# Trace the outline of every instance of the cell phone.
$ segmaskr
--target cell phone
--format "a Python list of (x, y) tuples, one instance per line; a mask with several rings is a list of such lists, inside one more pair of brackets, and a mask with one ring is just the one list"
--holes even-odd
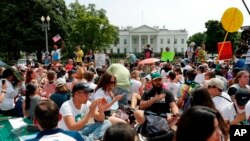
[(2, 85), (6, 84), (5, 83), (5, 80), (2, 80)]

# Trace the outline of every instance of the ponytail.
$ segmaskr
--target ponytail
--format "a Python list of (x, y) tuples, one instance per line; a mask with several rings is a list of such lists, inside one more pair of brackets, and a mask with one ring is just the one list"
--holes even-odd
[(31, 102), (30, 97), (32, 95), (34, 95), (37, 88), (38, 87), (33, 84), (29, 83), (26, 85), (25, 97), (26, 95), (25, 102), (25, 110), (29, 110), (30, 106), (30, 100)]

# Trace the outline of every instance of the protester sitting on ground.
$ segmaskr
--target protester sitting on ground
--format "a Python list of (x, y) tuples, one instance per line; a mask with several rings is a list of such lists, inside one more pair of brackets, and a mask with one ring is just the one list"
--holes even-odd
[(224, 89), (224, 85), (223, 81), (217, 78), (213, 78), (207, 81), (207, 83), (208, 87), (207, 87), (210, 94), (217, 110), (222, 114), (223, 109), (229, 105), (232, 101), (230, 96), (226, 93), (222, 91)]
[(130, 94), (128, 99), (131, 100), (131, 108), (135, 109), (138, 102), (139, 101), (140, 101), (142, 93), (143, 93), (143, 87), (141, 81), (140, 83), (139, 71), (137, 70), (135, 70), (131, 72), (130, 88)]
[(174, 67), (173, 71), (174, 71), (176, 75), (175, 82), (178, 83), (183, 84), (185, 81), (181, 68), (178, 64), (177, 66)]
[(225, 107), (222, 112), (222, 115), (224, 119), (226, 124), (228, 125), (228, 130), (230, 127), (230, 125), (249, 125), (248, 120), (245, 116), (245, 106), (250, 99), (250, 94), (249, 90), (240, 89), (236, 91), (235, 98), (236, 102), (233, 102)]
[[(105, 109), (105, 117), (109, 119), (113, 125), (114, 124), (120, 122), (126, 123), (124, 120), (114, 117), (113, 112), (114, 113), (116, 112), (119, 107), (117, 102), (123, 98), (123, 95), (116, 95), (115, 97), (112, 91), (113, 91), (116, 85), (116, 78), (112, 75), (109, 73), (107, 72), (103, 74), (99, 81), (95, 90), (94, 96), (94, 100), (101, 99), (105, 99), (103, 100), (107, 102), (106, 103), (104, 102), (102, 106), (103, 106), (103, 109)], [(113, 117), (111, 117), (112, 115)]]
[(151, 81), (151, 76), (149, 73), (145, 78), (144, 84), (143, 85), (143, 89), (144, 91), (148, 91), (149, 90), (153, 87)]
[(226, 78), (228, 82), (229, 80), (233, 79), (233, 75), (232, 75), (230, 71), (229, 73), (229, 69), (230, 69), (228, 65), (221, 65), (221, 71), (225, 79)]
[(201, 84), (202, 86), (202, 82), (205, 80), (205, 76), (204, 78), (206, 72), (205, 67), (202, 65), (201, 64), (198, 68), (198, 72), (194, 80), (195, 82)]
[[(93, 92), (93, 89), (89, 88), (88, 84), (84, 83), (78, 83), (73, 86), (72, 93), (73, 94), (71, 99), (63, 103), (63, 104), (60, 109), (60, 114), (64, 117), (60, 120), (58, 124), (60, 128), (67, 130), (75, 130), (80, 132), (84, 137), (88, 136), (90, 139), (95, 140), (100, 140), (102, 137), (107, 128), (111, 126), (111, 122), (109, 120), (105, 120), (105, 116), (104, 114), (105, 108), (102, 104), (102, 99), (98, 99), (93, 101), (92, 104), (89, 100), (88, 102), (90, 92)], [(89, 123), (91, 119), (93, 119), (94, 118), (96, 122), (92, 123)], [(98, 111), (97, 109), (98, 106)]]
[(66, 71), (72, 70), (71, 69), (75, 66), (73, 64), (73, 62), (74, 64), (73, 59), (68, 59), (67, 64), (65, 66)]
[[(83, 77), (87, 82), (87, 83), (91, 89), (96, 89), (96, 87), (97, 85), (93, 83), (94, 73), (90, 71), (86, 71), (85, 73), (84, 71)], [(94, 100), (94, 92), (92, 93), (90, 93), (89, 100), (92, 101)]]
[[(165, 115), (166, 120), (167, 120), (170, 125), (170, 127), (174, 125), (177, 120), (179, 116), (179, 110), (175, 102), (174, 96), (173, 96), (172, 92), (162, 87), (163, 85), (162, 81), (161, 74), (157, 72), (156, 72), (152, 74), (151, 73), (152, 80), (151, 82), (153, 87), (149, 90), (145, 92), (144, 93), (140, 102), (139, 110), (136, 110), (134, 114), (136, 121), (141, 125), (145, 122), (146, 118), (145, 119), (144, 111), (152, 112), (157, 114), (160, 115)], [(171, 111), (172, 115), (172, 116), (169, 115)]]
[(51, 94), (55, 93), (56, 84), (54, 83), (57, 77), (55, 71), (50, 70), (49, 72), (48, 70), (47, 76), (47, 80), (44, 85), (44, 90), (46, 93), (47, 94), (43, 97), (49, 98)]
[(239, 71), (234, 79), (234, 84), (230, 87), (228, 89), (228, 93), (231, 97), (232, 101), (236, 101), (235, 100), (234, 96), (237, 90), (241, 89), (250, 90), (250, 86), (248, 85), (249, 83), (249, 72), (245, 71), (240, 71), (240, 73)]
[(77, 83), (86, 83), (87, 82), (85, 78), (84, 80), (84, 74), (85, 70), (81, 67), (78, 66), (77, 68), (76, 75), (76, 79), (73, 83), (72, 81), (72, 85), (75, 85)]
[(34, 124), (38, 127), (40, 131), (34, 139), (26, 140), (28, 141), (32, 141), (49, 140), (66, 141), (64, 140), (71, 141), (84, 141), (80, 134), (78, 132), (74, 131), (66, 131), (61, 129), (57, 127), (58, 123), (58, 121), (62, 118), (60, 114), (59, 113), (59, 109), (55, 103), (49, 100), (45, 100), (47, 101), (41, 101), (35, 108), (35, 113)]
[(168, 73), (168, 77), (167, 75), (169, 81), (167, 82), (167, 86), (168, 90), (170, 90), (173, 94), (176, 101), (178, 100), (177, 97), (177, 95), (180, 89), (180, 83), (175, 82), (176, 75), (175, 72), (172, 71)]
[(103, 74), (107, 71), (106, 70), (102, 68), (98, 68), (96, 69), (97, 75), (94, 79), (94, 83), (97, 84), (98, 84), (98, 82), (100, 78), (102, 75)]
[(34, 110), (37, 104), (42, 100), (46, 100), (46, 98), (41, 97), (39, 92), (39, 88), (35, 85), (31, 83), (29, 83), (26, 85), (25, 98), (25, 99), (23, 103), (22, 102), (23, 106), (22, 104), (23, 114), (24, 116), (29, 118), (32, 119), (34, 118)]
[(66, 101), (70, 99), (70, 92), (66, 85), (66, 82), (64, 78), (58, 78), (55, 82), (56, 86), (55, 91), (55, 93), (50, 96), (50, 99), (57, 104), (58, 107), (60, 108), (62, 104)]
[(236, 77), (238, 72), (242, 71), (243, 70), (237, 67), (236, 67), (234, 68), (233, 68), (232, 72), (233, 78), (233, 79), (232, 79), (228, 81), (228, 85), (226, 86), (230, 87), (234, 84), (234, 78), (237, 78)]
[(187, 71), (186, 74), (187, 79), (186, 83), (182, 84), (180, 90), (177, 95), (178, 100), (177, 104), (179, 108), (185, 110), (186, 106), (188, 106), (187, 103), (188, 105), (187, 101), (190, 93), (192, 89), (200, 86), (200, 84), (195, 82), (194, 80), (197, 73), (196, 70), (192, 69), (191, 69)]
[[(0, 114), (12, 116), (19, 116), (19, 112), (18, 114), (16, 107), (15, 109), (15, 102), (14, 100), (15, 98), (18, 94), (20, 88), (23, 82), (21, 81), (16, 80), (18, 79), (14, 76), (14, 72), (10, 69), (8, 68), (3, 71), (3, 73), (2, 78), (0, 84), (0, 96), (2, 97), (2, 101), (0, 103)], [(2, 87), (3, 82), (3, 80), (5, 85), (6, 83), (7, 87), (6, 88)], [(17, 83), (15, 87), (12, 83), (14, 81), (18, 81)]]
[(194, 106), (196, 107), (192, 107), (185, 112), (184, 113), (179, 120), (177, 124), (177, 129), (176, 134), (175, 141), (221, 141), (222, 135), (222, 133), (218, 124), (218, 112), (207, 107), (201, 106)]
[(118, 123), (114, 125), (113, 125), (107, 129), (104, 135), (103, 140), (104, 141), (135, 141), (136, 139), (136, 134), (134, 130), (127, 124), (122, 123)]
[[(220, 112), (216, 109), (216, 106), (213, 101), (207, 89), (208, 88), (201, 87), (196, 89), (195, 89), (191, 92), (192, 98), (190, 100), (190, 107), (197, 106), (205, 106), (210, 108), (214, 110)], [(218, 123), (224, 137), (224, 139), (227, 139), (228, 137), (228, 132), (227, 127), (220, 113), (218, 113), (217, 117)]]
[(128, 69), (123, 65), (121, 64), (117, 64), (117, 63), (115, 64), (111, 64), (107, 70), (107, 72), (108, 72), (116, 77), (117, 83), (116, 87), (115, 88), (114, 93), (115, 97), (117, 95), (123, 95), (123, 99), (119, 100), (119, 106), (124, 105), (128, 105), (128, 95), (130, 87), (130, 73)]
[(36, 79), (36, 73), (33, 68), (29, 68), (26, 72), (25, 77), (25, 83), (26, 85), (31, 82), (36, 84), (37, 86), (38, 84), (38, 83)]

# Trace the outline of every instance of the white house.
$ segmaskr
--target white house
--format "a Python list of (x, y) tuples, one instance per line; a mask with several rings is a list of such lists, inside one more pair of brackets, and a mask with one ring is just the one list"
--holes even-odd
[(142, 26), (135, 28), (129, 26), (125, 28), (121, 28), (119, 31), (119, 42), (116, 46), (111, 44), (111, 48), (106, 52), (113, 53), (125, 53), (129, 52), (134, 53), (141, 53), (148, 43), (149, 44), (153, 50), (153, 52), (158, 53), (162, 52), (166, 47), (170, 47), (170, 51), (179, 52), (184, 52), (187, 48), (187, 44), (188, 34), (187, 30), (184, 29), (180, 30), (169, 30), (164, 27), (161, 30), (158, 26), (156, 27), (151, 27), (146, 25), (142, 25)]

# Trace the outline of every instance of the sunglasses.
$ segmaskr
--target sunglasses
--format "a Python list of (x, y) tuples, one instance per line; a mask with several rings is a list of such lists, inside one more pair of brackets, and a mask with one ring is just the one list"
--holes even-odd
[(208, 88), (216, 88), (218, 87), (214, 86), (208, 85)]
[(116, 84), (116, 81), (110, 81), (110, 84)]

